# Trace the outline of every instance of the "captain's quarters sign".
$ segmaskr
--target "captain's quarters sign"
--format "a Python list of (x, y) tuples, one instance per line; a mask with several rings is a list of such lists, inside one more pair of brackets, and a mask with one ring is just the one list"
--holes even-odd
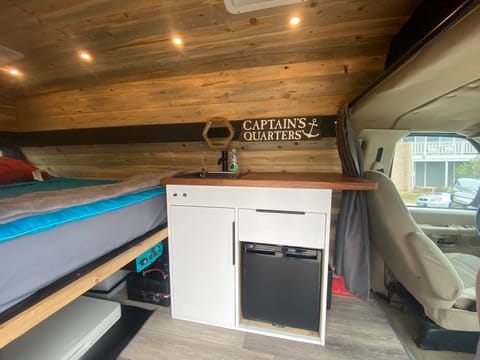
[(243, 120), (240, 135), (240, 141), (248, 142), (265, 141), (289, 141), (312, 140), (321, 138), (321, 119), (311, 116), (303, 117), (276, 118), (265, 119)]

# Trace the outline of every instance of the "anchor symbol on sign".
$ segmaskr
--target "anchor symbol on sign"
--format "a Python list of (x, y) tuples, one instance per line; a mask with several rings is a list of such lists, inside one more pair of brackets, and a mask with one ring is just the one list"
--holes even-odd
[(321, 134), (319, 133), (313, 134), (313, 131), (314, 127), (318, 127), (317, 120), (316, 118), (313, 118), (311, 122), (308, 123), (309, 126), (310, 124), (310, 130), (308, 133), (303, 130), (302, 129), (302, 133), (308, 138), (312, 138), (317, 137)]

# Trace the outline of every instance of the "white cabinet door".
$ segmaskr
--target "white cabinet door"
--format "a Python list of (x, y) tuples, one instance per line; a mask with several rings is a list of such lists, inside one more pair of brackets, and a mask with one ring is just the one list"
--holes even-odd
[(230, 208), (197, 207), (192, 206), (170, 206), (169, 232), (172, 291), (172, 316), (176, 318), (229, 327), (235, 327), (235, 317), (234, 238), (234, 209)]

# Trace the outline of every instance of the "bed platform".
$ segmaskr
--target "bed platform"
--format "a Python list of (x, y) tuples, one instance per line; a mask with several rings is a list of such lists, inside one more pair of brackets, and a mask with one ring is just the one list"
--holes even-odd
[[(142, 178), (114, 184), (95, 185), (76, 188), (29, 193), (0, 200), (0, 270), (3, 274), (0, 280), (0, 349), (66, 305), (158, 243), (167, 238), (165, 192), (159, 185), (159, 179), (165, 174), (151, 174)], [(85, 206), (90, 207), (91, 214), (85, 216)], [(20, 235), (10, 235), (12, 229)], [(124, 202), (119, 207), (118, 201)], [(22, 230), (17, 232), (21, 224)]]
[(164, 228), (136, 244), (95, 268), (84, 275), (64, 286), (50, 295), (30, 306), (28, 308), (0, 324), (0, 349), (6, 345), (32, 328), (36, 325), (80, 296), (97, 284), (120, 269), (157, 243), (167, 238), (168, 234), (167, 228)]

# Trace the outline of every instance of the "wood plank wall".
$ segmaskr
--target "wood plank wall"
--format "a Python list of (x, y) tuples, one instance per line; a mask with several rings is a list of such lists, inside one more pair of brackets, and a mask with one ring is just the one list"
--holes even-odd
[(14, 99), (5, 93), (0, 91), (0, 131), (14, 131), (18, 130), (17, 125), (16, 110), (15, 103)]
[[(156, 124), (202, 123), (215, 115), (234, 120), (303, 116), (334, 115), (340, 106), (354, 98), (371, 84), (383, 70), (383, 64), (389, 41), (411, 13), (415, 0), (396, 0), (386, 6), (374, 2), (360, 6), (356, 1), (331, 1), (320, 4), (309, 2), (302, 5), (302, 27), (294, 31), (287, 30), (283, 24), (289, 14), (288, 7), (265, 10), (255, 18), (250, 14), (232, 16), (225, 13), (222, 1), (203, 3), (192, 2), (193, 11), (182, 2), (163, 2), (176, 9), (175, 16), (191, 19), (188, 35), (190, 41), (182, 51), (174, 50), (162, 36), (161, 42), (151, 42), (150, 31), (159, 39), (157, 21), (144, 2), (128, 4), (134, 7), (127, 18), (118, 14), (100, 6), (99, 10), (111, 16), (100, 16), (81, 7), (64, 4), (69, 11), (89, 14), (88, 21), (66, 20), (52, 9), (53, 22), (69, 34), (81, 34), (95, 44), (98, 52), (93, 63), (78, 68), (72, 64), (59, 76), (62, 61), (68, 62), (62, 51), (51, 68), (45, 65), (57, 77), (41, 80), (42, 87), (35, 86), (35, 78), (26, 77), (23, 90), (16, 99), (19, 130), (23, 132), (74, 129), (102, 128)], [(43, 147), (25, 149), (34, 164), (48, 169), (58, 176), (101, 177), (121, 177), (153, 168), (180, 168), (188, 171), (215, 167), (218, 155), (205, 148), (204, 143), (151, 144)], [(317, 143), (280, 144), (266, 143), (240, 149), (240, 164), (245, 169), (272, 171), (338, 171), (340, 167), (334, 141), (324, 139)], [(113, 29), (104, 26), (113, 22), (122, 32), (114, 37), (98, 36)], [(58, 40), (53, 37), (44, 40), (50, 46), (57, 46)], [(132, 18), (140, 8), (143, 16)], [(165, 16), (162, 10), (154, 16)], [(197, 31), (194, 24), (202, 24)], [(73, 73), (76, 79), (68, 80)], [(204, 12), (207, 5), (211, 12)]]
[[(192, 142), (190, 143), (157, 143), (135, 144), (62, 146), (30, 147), (22, 148), (27, 157), (33, 164), (46, 170), (54, 175), (71, 177), (109, 179), (121, 179), (131, 175), (152, 171), (180, 170), (190, 172), (200, 171), (201, 167), (214, 172), (221, 169), (217, 162), (221, 155), (219, 151), (211, 150), (202, 142)], [(321, 172), (341, 172), (341, 167), (336, 147), (335, 138), (325, 138), (318, 141), (264, 143), (260, 144), (233, 142), (231, 146), (237, 149), (239, 157), (239, 164), (242, 171), (277, 171), (300, 172), (304, 171)]]
[[(233, 120), (303, 115), (334, 115), (340, 106), (364, 89), (383, 68), (383, 56), (376, 53), (367, 55), (357, 55), (346, 58), (326, 58), (322, 60), (284, 65), (275, 65), (135, 81), (68, 90), (17, 98), (17, 114), (21, 131), (40, 131), (157, 124), (202, 123), (212, 116), (223, 116)], [(103, 178), (118, 178), (154, 168), (170, 169), (174, 168), (197, 172), (201, 167), (218, 169), (216, 162), (219, 155), (206, 148), (203, 143), (169, 144), (155, 144), (42, 147), (24, 149), (34, 165), (46, 168), (56, 175)], [(234, 144), (240, 151), (240, 164), (244, 170), (267, 171), (339, 171), (340, 167), (335, 142), (331, 139), (323, 139), (319, 142), (279, 143), (267, 143), (254, 145)]]
[(331, 115), (336, 113), (339, 106), (349, 101), (369, 85), (383, 69), (383, 56), (373, 55), (365, 55), (339, 59), (332, 59), (283, 65), (276, 65), (206, 73), (195, 75), (177, 76), (97, 86), (37, 95), (17, 99), (18, 120), (22, 131), (32, 131), (151, 124), (163, 124), (197, 122), (203, 122), (214, 116), (223, 116), (232, 120), (300, 115)]

